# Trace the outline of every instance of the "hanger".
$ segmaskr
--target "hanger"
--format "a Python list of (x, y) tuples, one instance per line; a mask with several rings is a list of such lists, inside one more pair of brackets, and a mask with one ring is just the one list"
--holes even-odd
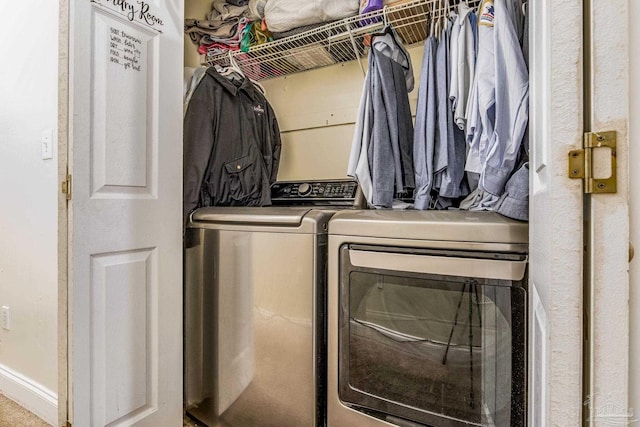
[(437, 0), (437, 9), (435, 15), (434, 24), (432, 30), (432, 36), (436, 37), (439, 41), (441, 35), (442, 29), (442, 23), (444, 16), (444, 7), (443, 0)]
[[(369, 44), (371, 46), (374, 38), (378, 36), (392, 35), (395, 41), (396, 39), (397, 41), (395, 33), (393, 30), (392, 24), (388, 21), (388, 18), (386, 14), (387, 6), (384, 6), (383, 11), (383, 26), (380, 30), (370, 33), (369, 36), (370, 39)], [(351, 28), (346, 28), (350, 35), (352, 35)], [(355, 39), (351, 41), (355, 44)], [(356, 50), (355, 45), (353, 50)]]
[(444, 7), (442, 15), (442, 27), (441, 31), (443, 31), (446, 29), (448, 20), (450, 19), (450, 13), (451, 9), (450, 0), (443, 0), (443, 5)]
[(431, 17), (429, 24), (429, 32), (428, 36), (431, 37), (433, 37), (434, 36), (435, 28), (434, 29), (436, 19), (435, 17), (436, 13), (437, 12), (432, 9), (431, 8), (429, 16)]
[(218, 64), (214, 64), (214, 66), (219, 75), (225, 76), (225, 77), (230, 75), (236, 71), (229, 66), (222, 66)]
[[(228, 77), (234, 74), (240, 77), (244, 78), (244, 75), (240, 73), (230, 65), (226, 66), (221, 65), (216, 63), (214, 66), (215, 70), (222, 76)], [(231, 51), (228, 52), (231, 53)]]
[(266, 95), (266, 90), (261, 84), (254, 80), (247, 77), (243, 72), (235, 60), (233, 53), (231, 50), (228, 51), (230, 67), (232, 71), (236, 73), (243, 78), (247, 78), (263, 95)]
[(229, 68), (236, 72), (242, 76), (244, 76), (244, 74), (238, 65), (234, 58), (233, 53), (230, 49), (228, 52), (229, 60)]

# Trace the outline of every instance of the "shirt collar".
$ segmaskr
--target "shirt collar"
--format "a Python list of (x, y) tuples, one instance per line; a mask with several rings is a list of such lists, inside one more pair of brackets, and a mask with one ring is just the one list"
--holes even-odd
[(242, 83), (238, 86), (224, 76), (220, 75), (215, 69), (214, 67), (209, 67), (207, 70), (207, 74), (214, 78), (220, 85), (234, 96), (237, 96), (240, 90), (244, 91), (254, 102), (255, 100), (255, 88), (252, 82), (245, 76), (244, 77)]

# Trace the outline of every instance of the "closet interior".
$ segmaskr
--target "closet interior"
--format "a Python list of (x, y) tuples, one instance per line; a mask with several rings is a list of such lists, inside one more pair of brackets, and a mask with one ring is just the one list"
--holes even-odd
[[(418, 425), (526, 425), (526, 285), (528, 185), (527, 155), (528, 77), (526, 61), (526, 0), (496, 0), (503, 9), (495, 14), (493, 0), (396, 0), (374, 11), (333, 20), (270, 41), (226, 50), (217, 43), (194, 43), (193, 35), (185, 34), (185, 89), (189, 86), (194, 67), (212, 67), (222, 74), (229, 68), (253, 82), (276, 114), (281, 142), (276, 182), (292, 183), (304, 209), (319, 211), (327, 207), (304, 205), (301, 196), (321, 194), (338, 180), (357, 180), (367, 207), (381, 210), (378, 217), (334, 206), (320, 238), (324, 254), (319, 268), (322, 306), (314, 306), (314, 327), (323, 332), (313, 338), (317, 358), (323, 358), (313, 370), (322, 378), (313, 425), (347, 426)], [(400, 387), (416, 396), (387, 396), (376, 403), (368, 391), (354, 397), (342, 381), (352, 381), (334, 366), (346, 360), (342, 353), (346, 340), (344, 320), (359, 321), (358, 351), (367, 354), (366, 341), (382, 334), (394, 341), (386, 347), (388, 360), (401, 360), (409, 378), (420, 362), (440, 367), (437, 380), (425, 375), (425, 398), (414, 384)], [(206, 270), (206, 242), (223, 241), (206, 236), (207, 230), (229, 225), (234, 233), (244, 227), (206, 207), (190, 218), (196, 242), (187, 242), (187, 251), (198, 252), (197, 268)], [(405, 256), (428, 259), (465, 259), (462, 263), (433, 271), (403, 270), (404, 264), (392, 265)], [(389, 256), (389, 277), (379, 272), (385, 268), (348, 261), (354, 244), (367, 255)], [(450, 37), (457, 37), (465, 27), (466, 51), (474, 60), (457, 67), (449, 56)], [(203, 19), (212, 10), (211, 0), (185, 0), (185, 19)], [(336, 314), (339, 298), (354, 298), (356, 292), (360, 305), (349, 308), (358, 314)], [(420, 310), (439, 312), (418, 328), (398, 326), (398, 320), (424, 322)], [(452, 82), (451, 69), (467, 73), (474, 68), (460, 88)], [(495, 31), (497, 44), (488, 52), (478, 40)], [(364, 381), (383, 397), (388, 379)], [(493, 71), (475, 82), (476, 58)], [(489, 270), (509, 264), (517, 265), (517, 272), (503, 276)], [(276, 232), (274, 223), (262, 223), (254, 236)], [(350, 268), (364, 278), (353, 282), (338, 274)], [(419, 346), (425, 344), (448, 352), (434, 358)], [(476, 84), (489, 89), (490, 81), (506, 84), (485, 92), (475, 90)], [(412, 355), (394, 347), (400, 342), (410, 342)], [(286, 402), (274, 404), (274, 421), (281, 415)], [(339, 239), (332, 235), (332, 220), (342, 230)], [(469, 115), (468, 103), (486, 106)], [(428, 216), (416, 210), (441, 211), (438, 216)], [(369, 106), (376, 103), (383, 108), (368, 113)], [(457, 402), (441, 403), (447, 393)], [(412, 336), (436, 334), (437, 340)], [(440, 303), (419, 304), (421, 297)], [(484, 272), (465, 267), (477, 263)], [(251, 375), (259, 376), (257, 365), (251, 367)], [(331, 328), (342, 330), (340, 341)], [(434, 240), (457, 242), (432, 245)], [(429, 160), (416, 163), (416, 154)], [(416, 141), (425, 146), (416, 152)], [(437, 323), (438, 335), (431, 329)]]
[[(426, 154), (433, 164), (414, 174), (425, 175), (415, 187), (419, 200), (414, 207), (421, 209), (463, 208), (473, 210), (496, 210), (497, 204), (502, 204), (507, 180), (519, 170), (502, 213), (519, 220), (526, 220), (528, 142), (527, 137), (528, 74), (527, 70), (526, 1), (510, 0), (504, 2), (505, 14), (514, 24), (509, 28), (502, 27), (491, 52), (483, 52), (478, 42), (486, 28), (493, 30), (493, 2), (436, 0), (394, 1), (380, 9), (314, 26), (292, 35), (234, 50), (207, 49), (207, 45), (196, 45), (185, 34), (185, 67), (214, 66), (220, 68), (233, 67), (264, 89), (277, 117), (282, 139), (281, 162), (277, 180), (325, 179), (354, 176), (363, 184), (355, 169), (357, 153), (351, 151), (367, 67), (371, 41), (386, 28), (392, 28), (400, 45), (408, 50), (413, 84), (407, 88), (411, 120), (425, 131)], [(436, 45), (451, 44), (451, 36), (469, 39), (478, 58), (478, 66), (486, 68), (496, 54), (498, 64), (488, 77), (478, 79), (482, 87), (476, 91), (473, 83), (476, 63), (452, 66), (454, 52), (436, 52)], [(446, 74), (447, 82), (437, 81), (431, 91), (441, 104), (428, 110), (451, 108), (455, 110), (445, 125), (441, 116), (424, 118), (425, 109), (417, 110), (419, 86), (428, 86), (423, 68), (430, 62), (434, 75)], [(209, 1), (186, 0), (185, 17), (203, 17), (212, 10)], [(441, 179), (462, 181), (462, 171), (447, 173), (461, 156), (466, 160), (456, 168), (465, 167), (463, 182), (437, 194)], [(466, 29), (453, 18), (461, 13), (468, 14), (475, 32), (458, 37)], [(458, 89), (451, 79), (459, 78), (457, 69), (472, 75), (458, 85), (465, 95), (455, 98)], [(391, 203), (378, 203), (367, 196), (369, 206), (391, 207)], [(396, 197), (408, 197), (396, 179)], [(410, 124), (408, 150), (416, 148), (411, 147), (414, 130)], [(503, 84), (495, 87), (483, 80), (501, 80)], [(423, 57), (426, 45), (433, 58), (426, 61)], [(429, 36), (436, 40), (435, 44), (424, 43)], [(415, 162), (415, 152), (404, 163)], [(482, 93), (478, 99), (472, 98), (471, 92)], [(478, 179), (484, 189), (477, 194)], [(445, 86), (446, 92), (434, 93)], [(473, 122), (467, 124), (467, 114)], [(479, 6), (487, 10), (477, 12)], [(442, 64), (447, 61), (446, 72)]]

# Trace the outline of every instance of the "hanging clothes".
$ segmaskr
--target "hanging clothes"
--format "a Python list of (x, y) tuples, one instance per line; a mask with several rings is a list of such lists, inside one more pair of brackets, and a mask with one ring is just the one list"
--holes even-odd
[(369, 66), (361, 100), (347, 174), (357, 178), (363, 190), (365, 197), (371, 206), (388, 208), (392, 207), (395, 193), (414, 187), (413, 154), (413, 127), (408, 97), (408, 92), (412, 90), (414, 84), (412, 67), (409, 55), (400, 42), (394, 30), (387, 26), (384, 32), (373, 37), (369, 57)]
[(526, 162), (510, 177), (505, 186), (505, 191), (496, 205), (496, 211), (502, 215), (514, 219), (528, 221), (529, 183), (529, 175), (528, 162)]
[(184, 70), (183, 93), (183, 119), (186, 114), (187, 109), (192, 96), (195, 90), (201, 81), (204, 77), (206, 73), (207, 67), (196, 67), (198, 68), (185, 67)]
[(184, 209), (185, 221), (194, 209), (204, 206), (265, 206), (271, 204), (270, 186), (276, 179), (279, 164), (281, 145), (280, 134), (274, 111), (264, 96), (246, 77), (242, 76), (236, 81), (229, 80), (210, 67), (192, 95), (184, 120)]
[(528, 73), (515, 27), (510, 14), (514, 9), (506, 3), (514, 0), (484, 0), (479, 8), (478, 29), (478, 49), (475, 78), (468, 111), (467, 136), (469, 143), (469, 151), (466, 164), (466, 170), (480, 174), (478, 188), (461, 204), (461, 208), (489, 210), (493, 210), (504, 190), (505, 184), (514, 171), (517, 164), (519, 152), (528, 121)]
[(371, 77), (373, 66), (373, 55), (369, 55), (368, 60), (368, 71), (365, 78), (356, 121), (347, 171), (347, 175), (352, 177), (357, 178), (359, 186), (366, 200), (371, 203), (373, 196), (373, 186), (368, 158), (368, 151), (371, 138), (372, 121), (371, 94)]
[(415, 209), (426, 210), (431, 206), (431, 191), (433, 187), (433, 161), (436, 131), (436, 73), (435, 69), (437, 42), (436, 37), (430, 36), (425, 41), (421, 75), (419, 85), (415, 127), (414, 132), (414, 160), (415, 178), (414, 205)]
[(464, 134), (455, 123), (455, 110), (447, 89), (451, 86), (452, 71), (450, 66), (451, 62), (451, 34), (453, 30), (453, 22), (449, 21), (441, 38), (441, 43), (443, 43), (446, 52), (444, 64), (447, 70), (444, 85), (444, 89), (440, 94), (446, 99), (446, 109), (443, 115), (444, 117), (438, 120), (442, 122), (446, 121), (446, 132), (447, 137), (446, 142), (447, 162), (446, 167), (441, 176), (441, 180), (438, 191), (438, 198), (436, 208), (443, 209), (456, 205), (459, 198), (466, 196), (469, 192), (468, 186), (465, 179), (464, 162), (466, 151), (466, 144)]
[[(457, 77), (453, 71), (457, 69), (457, 45), (452, 39), (459, 36), (460, 30), (453, 20), (446, 20), (438, 40), (431, 35), (425, 42), (422, 71), (418, 99), (414, 140), (414, 161), (416, 173), (416, 186), (414, 207), (421, 210), (428, 209), (445, 209), (457, 204), (458, 199), (467, 195), (469, 191), (465, 178), (464, 161), (466, 154), (466, 146), (464, 134), (455, 123), (454, 112), (454, 99), (450, 95), (450, 88), (458, 86), (452, 80)], [(456, 46), (455, 52), (450, 46)]]
[(449, 89), (449, 94), (452, 104), (456, 126), (461, 130), (466, 129), (467, 111), (467, 103), (473, 80), (475, 76), (476, 50), (476, 34), (477, 18), (472, 9), (462, 2), (458, 4), (458, 12), (453, 26), (450, 44), (451, 72), (451, 79)]
[(436, 53), (436, 112), (437, 118), (436, 135), (434, 151), (434, 188), (438, 193), (441, 188), (443, 174), (445, 173), (449, 160), (447, 147), (449, 143), (449, 128), (448, 123), (450, 107), (449, 106), (448, 87), (449, 69), (448, 65), (449, 59), (449, 50), (448, 46), (450, 30), (450, 22), (448, 19), (439, 37)]

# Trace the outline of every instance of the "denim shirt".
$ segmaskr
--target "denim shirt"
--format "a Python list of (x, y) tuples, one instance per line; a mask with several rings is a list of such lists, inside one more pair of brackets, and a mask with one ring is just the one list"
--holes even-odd
[(467, 171), (480, 173), (479, 190), (495, 197), (481, 196), (484, 208), (491, 208), (491, 203), (498, 200), (504, 191), (505, 184), (517, 165), (518, 155), (528, 121), (528, 73), (514, 24), (507, 6), (507, 0), (484, 0), (480, 7), (478, 22), (478, 52), (475, 78), (468, 112), (467, 137), (470, 142), (466, 166)]

